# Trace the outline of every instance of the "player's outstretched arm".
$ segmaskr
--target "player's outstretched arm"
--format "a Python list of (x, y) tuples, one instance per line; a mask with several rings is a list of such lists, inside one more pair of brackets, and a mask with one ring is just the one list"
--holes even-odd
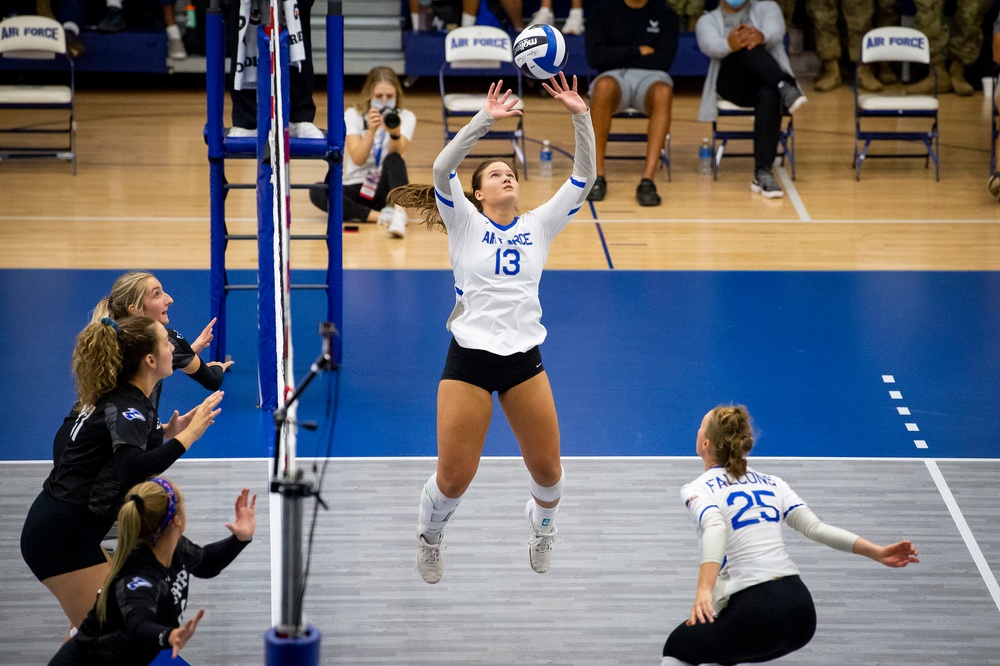
[(858, 555), (862, 555), (893, 568), (900, 568), (912, 563), (919, 563), (918, 552), (911, 542), (906, 540), (885, 546), (880, 546), (859, 537), (854, 545), (853, 552)]

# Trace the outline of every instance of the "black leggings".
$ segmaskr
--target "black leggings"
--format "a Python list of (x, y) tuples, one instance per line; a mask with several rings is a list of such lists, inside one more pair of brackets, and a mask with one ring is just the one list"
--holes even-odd
[(754, 108), (754, 149), (755, 169), (770, 170), (776, 156), (782, 116), (782, 102), (776, 86), (782, 81), (794, 82), (794, 78), (784, 72), (763, 45), (752, 49), (739, 49), (722, 60), (718, 76), (716, 89), (720, 97), (739, 106)]
[(753, 586), (732, 595), (727, 606), (713, 622), (691, 626), (682, 623), (671, 634), (663, 647), (663, 655), (693, 664), (716, 663), (725, 665), (764, 662), (779, 658), (805, 646), (815, 634), (816, 616), (811, 595), (799, 576), (788, 576)]
[(343, 220), (367, 221), (368, 216), (371, 211), (378, 211), (385, 207), (388, 194), (393, 188), (409, 184), (405, 160), (397, 153), (388, 153), (381, 163), (381, 177), (372, 199), (366, 199), (360, 195), (361, 184), (343, 186)]

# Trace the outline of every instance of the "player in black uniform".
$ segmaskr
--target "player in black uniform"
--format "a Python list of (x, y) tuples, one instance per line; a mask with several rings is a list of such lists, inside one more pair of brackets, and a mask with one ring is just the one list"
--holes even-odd
[(156, 477), (131, 489), (118, 515), (119, 543), (112, 566), (93, 607), (76, 635), (61, 647), (49, 666), (86, 664), (121, 665), (148, 664), (164, 649), (170, 649), (174, 657), (191, 637), (204, 613), (203, 609), (182, 625), (179, 620), (187, 605), (190, 576), (209, 578), (216, 576), (237, 557), (250, 541), (255, 530), (255, 494), (251, 500), (249, 488), (244, 488), (236, 499), (234, 523), (225, 523), (232, 536), (200, 548), (182, 535), (186, 525), (185, 504), (178, 488), (166, 479)]
[[(214, 337), (212, 331), (217, 320), (212, 320), (190, 345), (180, 333), (169, 327), (168, 307), (175, 302), (164, 290), (159, 280), (153, 274), (143, 271), (131, 271), (122, 275), (115, 281), (110, 294), (99, 301), (92, 314), (92, 324), (107, 316), (118, 321), (130, 316), (147, 316), (164, 325), (174, 346), (173, 368), (184, 372), (211, 392), (221, 388), (226, 370), (232, 365), (232, 361), (220, 362), (203, 362), (198, 355), (202, 349), (208, 347)], [(156, 387), (153, 398), (154, 404), (159, 404), (160, 387)]]
[(110, 318), (88, 326), (77, 336), (72, 365), (79, 400), (57, 433), (53, 445), (54, 467), (29, 511), (21, 535), (21, 554), (36, 577), (55, 595), (73, 626), (78, 627), (91, 607), (95, 595), (110, 567), (100, 543), (114, 521), (127, 488), (166, 469), (200, 438), (216, 416), (223, 393), (217, 391), (191, 411), (162, 427), (150, 397), (155, 386), (172, 372), (172, 348), (163, 325), (145, 317), (130, 317), (119, 324)]

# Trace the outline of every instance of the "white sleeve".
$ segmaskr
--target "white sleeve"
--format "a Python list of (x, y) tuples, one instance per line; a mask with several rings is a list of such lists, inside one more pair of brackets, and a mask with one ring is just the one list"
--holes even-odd
[(785, 521), (788, 525), (808, 538), (832, 548), (846, 552), (852, 553), (854, 544), (859, 537), (849, 531), (823, 523), (808, 506), (801, 504), (796, 507), (786, 516)]
[(534, 210), (541, 222), (550, 241), (563, 229), (583, 204), (596, 178), (596, 142), (589, 108), (584, 114), (572, 114), (576, 144), (572, 177), (566, 181), (549, 201)]
[(447, 229), (454, 220), (466, 217), (476, 211), (475, 206), (465, 197), (455, 171), (481, 136), (486, 134), (497, 121), (484, 111), (480, 111), (468, 124), (459, 131), (456, 135), (443, 149), (434, 162), (432, 171), (435, 195), (438, 209)]
[(364, 130), (363, 122), (362, 118), (355, 108), (351, 107), (345, 111), (345, 119), (346, 135), (362, 135)]
[(701, 484), (693, 483), (684, 486), (681, 490), (681, 498), (693, 519), (701, 530), (701, 548), (702, 562), (715, 562), (721, 564), (724, 558), (726, 545), (728, 537), (724, 519), (720, 509), (715, 500)]
[(412, 140), (416, 125), (417, 119), (414, 113), (408, 110), (403, 110), (399, 113), (401, 121), (400, 133), (409, 140)]

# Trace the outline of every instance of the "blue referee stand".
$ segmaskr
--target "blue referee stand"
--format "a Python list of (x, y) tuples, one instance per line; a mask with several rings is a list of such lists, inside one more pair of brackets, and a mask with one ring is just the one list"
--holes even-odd
[[(225, 92), (225, 27), (220, 0), (212, 0), (206, 16), (207, 121), (205, 131), (210, 167), (211, 269), (210, 281), (211, 313), (218, 321), (213, 359), (225, 359), (226, 325), (226, 295), (233, 290), (258, 290), (258, 371), (262, 412), (273, 416), (277, 427), (261, 429), (265, 444), (278, 460), (286, 407), (277, 408), (278, 386), (276, 373), (263, 370), (275, 367), (277, 336), (285, 334), (275, 324), (273, 235), (275, 229), (273, 169), (277, 157), (271, 154), (266, 130), (271, 124), (271, 75), (260, 72), (257, 77), (257, 137), (226, 137), (223, 115)], [(329, 198), (327, 229), (324, 235), (289, 235), (290, 240), (325, 240), (328, 248), (327, 284), (291, 285), (293, 289), (326, 289), (329, 320), (337, 331), (343, 328), (342, 203), (342, 165), (345, 130), (343, 110), (343, 17), (341, 0), (328, 0), (326, 22), (328, 111), (326, 140), (289, 138), (288, 159), (323, 159), (329, 164), (326, 184), (290, 185), (291, 189), (325, 188)], [(318, 666), (320, 651), (320, 631), (302, 623), (302, 592), (305, 588), (302, 558), (302, 501), (315, 494), (310, 484), (287, 470), (280, 477), (276, 464), (270, 491), (282, 495), (282, 579), (280, 621), (265, 632), (265, 663), (269, 666)], [(255, 189), (258, 217), (256, 235), (229, 234), (225, 219), (225, 199), (231, 189)], [(257, 284), (229, 284), (224, 256), (230, 240), (257, 240), (259, 265)], [(287, 129), (290, 104), (288, 31), (276, 26), (280, 56), (281, 107), (280, 127)], [(257, 159), (257, 176), (254, 184), (229, 184), (224, 176), (226, 159)], [(340, 364), (342, 349), (339, 336), (331, 336), (329, 355), (324, 352), (326, 363)], [(270, 35), (263, 25), (257, 28), (258, 52), (262, 58), (271, 51)], [(311, 378), (313, 373), (288, 401), (292, 403)], [(261, 7), (260, 16), (271, 16)], [(278, 206), (286, 205), (283, 193)]]

